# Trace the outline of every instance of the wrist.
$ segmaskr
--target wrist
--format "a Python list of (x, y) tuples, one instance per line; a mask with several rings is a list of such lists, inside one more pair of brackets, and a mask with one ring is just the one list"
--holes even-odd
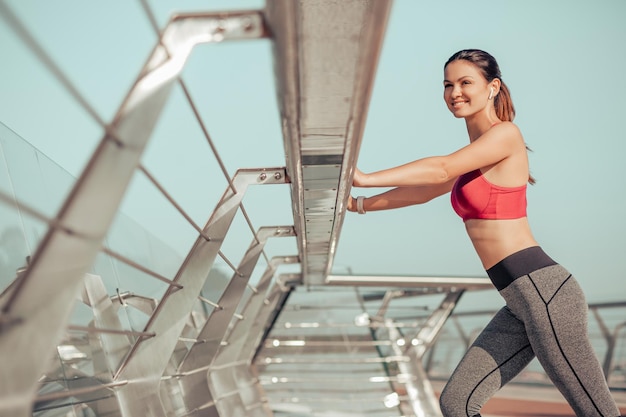
[(356, 211), (360, 214), (366, 214), (366, 211), (364, 207), (365, 196), (358, 196), (356, 200)]

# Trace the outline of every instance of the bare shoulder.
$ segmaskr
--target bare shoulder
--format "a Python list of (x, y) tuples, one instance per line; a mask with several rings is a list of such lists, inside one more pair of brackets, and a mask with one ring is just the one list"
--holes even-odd
[(505, 121), (497, 124), (492, 127), (489, 131), (498, 134), (498, 136), (506, 136), (512, 138), (522, 138), (522, 133), (518, 126), (514, 123), (509, 121)]
[(485, 135), (491, 138), (490, 141), (493, 141), (504, 144), (508, 144), (514, 146), (525, 144), (524, 139), (520, 129), (515, 123), (506, 121), (499, 123), (488, 130)]

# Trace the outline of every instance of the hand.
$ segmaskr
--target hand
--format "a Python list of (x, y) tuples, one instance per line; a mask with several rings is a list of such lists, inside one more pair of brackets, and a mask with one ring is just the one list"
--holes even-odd
[(348, 201), (347, 206), (347, 210), (351, 212), (357, 212), (356, 199), (351, 196), (350, 195)]

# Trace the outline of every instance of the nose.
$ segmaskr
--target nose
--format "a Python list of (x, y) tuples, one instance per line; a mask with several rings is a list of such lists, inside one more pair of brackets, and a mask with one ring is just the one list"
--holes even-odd
[(462, 92), (460, 86), (454, 86), (452, 90), (451, 96), (452, 98), (456, 98), (462, 96)]

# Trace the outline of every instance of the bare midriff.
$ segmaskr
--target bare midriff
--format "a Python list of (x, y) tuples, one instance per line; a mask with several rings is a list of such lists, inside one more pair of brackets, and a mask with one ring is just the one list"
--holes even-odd
[(467, 232), (480, 259), (485, 269), (489, 269), (497, 263), (508, 256), (523, 249), (538, 245), (531, 232), (527, 217), (522, 218), (507, 220), (494, 220), (472, 219), (466, 221), (465, 225)]

